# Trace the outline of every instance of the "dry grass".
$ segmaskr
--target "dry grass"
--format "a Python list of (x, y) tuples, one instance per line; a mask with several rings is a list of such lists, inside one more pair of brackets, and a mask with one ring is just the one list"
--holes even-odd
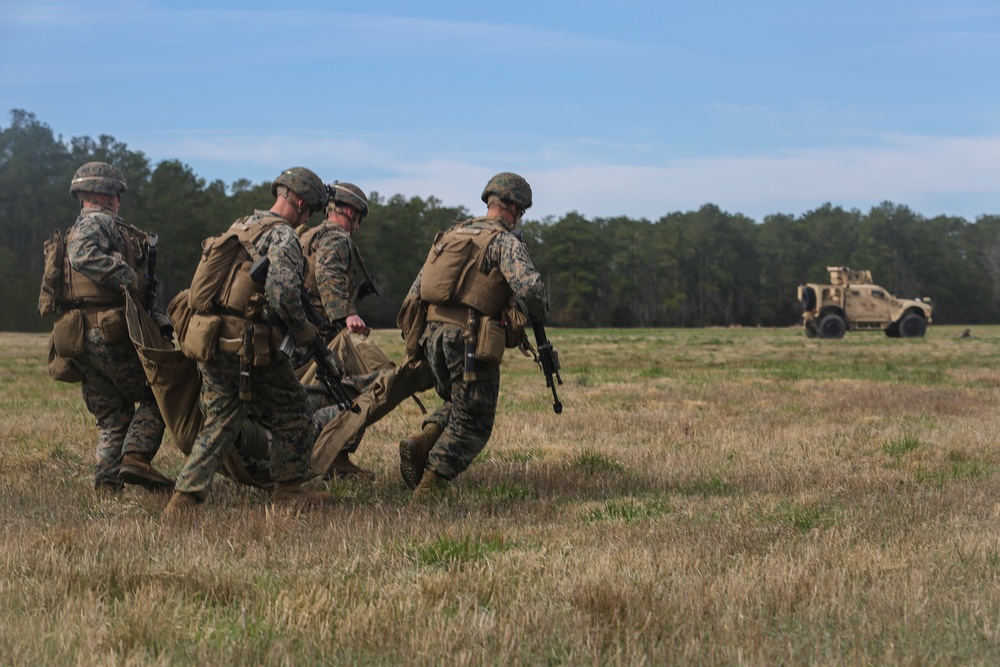
[[(541, 375), (526, 359), (507, 359), (497, 429), (484, 454), (438, 505), (411, 511), (397, 471), (396, 442), (420, 422), (412, 402), (370, 429), (357, 459), (379, 474), (371, 486), (331, 485), (340, 502), (329, 510), (299, 513), (273, 509), (266, 495), (219, 479), (196, 527), (177, 528), (160, 523), (165, 498), (130, 489), (117, 499), (97, 499), (91, 490), (90, 459), (96, 432), (75, 387), (49, 381), (44, 369), (45, 336), (0, 334), (0, 662), (7, 664), (838, 664), (992, 664), (1000, 657), (1000, 554), (997, 450), (1000, 327), (976, 327), (973, 339), (958, 339), (959, 328), (933, 327), (925, 340), (889, 340), (879, 334), (850, 334), (842, 341), (807, 340), (798, 330), (553, 330), (564, 364), (563, 415), (553, 415)], [(168, 440), (158, 460), (173, 474), (182, 460)], [(395, 333), (377, 332), (377, 339), (396, 358), (402, 353)]]

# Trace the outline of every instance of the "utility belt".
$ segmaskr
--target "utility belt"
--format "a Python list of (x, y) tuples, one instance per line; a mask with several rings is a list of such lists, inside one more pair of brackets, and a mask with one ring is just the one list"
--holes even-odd
[[(442, 322), (462, 326), (469, 346), (475, 345), (475, 361), (491, 364), (500, 364), (506, 347), (506, 329), (502, 322), (467, 306), (459, 304), (428, 304), (426, 321), (431, 322)], [(474, 310), (475, 316), (470, 319), (469, 310)]]
[(271, 338), (272, 328), (268, 323), (229, 314), (193, 313), (185, 335), (181, 343), (181, 348), (185, 355), (197, 361), (208, 362), (215, 361), (217, 351), (239, 354), (252, 361), (253, 366), (261, 367), (270, 365), (275, 359)]
[(53, 326), (52, 341), (55, 351), (58, 356), (70, 359), (81, 357), (85, 354), (85, 331), (95, 328), (99, 329), (106, 344), (120, 343), (128, 338), (128, 329), (123, 305), (108, 307), (106, 305), (71, 308), (58, 315)]

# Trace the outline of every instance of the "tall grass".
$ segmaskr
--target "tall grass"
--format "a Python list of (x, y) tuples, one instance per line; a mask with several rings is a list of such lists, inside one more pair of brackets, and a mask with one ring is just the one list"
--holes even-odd
[[(130, 488), (117, 498), (97, 498), (90, 486), (95, 429), (75, 386), (55, 384), (45, 375), (45, 336), (0, 333), (0, 664), (566, 664), (994, 664), (1000, 657), (1000, 455), (997, 451), (1000, 327), (974, 327), (972, 339), (958, 339), (959, 327), (932, 327), (924, 340), (890, 340), (879, 334), (852, 333), (840, 341), (809, 340), (795, 329), (620, 330), (551, 330), (563, 364), (563, 415), (555, 415), (539, 370), (517, 354), (506, 359), (494, 439), (439, 502), (412, 510), (399, 475), (396, 442), (422, 419), (411, 402), (369, 429), (355, 460), (378, 473), (371, 485), (328, 483), (339, 501), (328, 509), (304, 512), (273, 507), (267, 495), (219, 478), (196, 523), (181, 528), (160, 522), (167, 498)], [(173, 475), (183, 460), (168, 438), (156, 462)], [(383, 330), (375, 338), (395, 359), (402, 355), (397, 333)]]

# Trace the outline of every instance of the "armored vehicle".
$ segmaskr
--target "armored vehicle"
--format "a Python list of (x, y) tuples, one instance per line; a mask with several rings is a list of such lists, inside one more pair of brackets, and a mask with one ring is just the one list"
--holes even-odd
[(917, 299), (899, 299), (880, 286), (873, 284), (870, 270), (852, 270), (846, 267), (827, 267), (830, 277), (830, 284), (807, 284), (798, 286), (798, 297), (802, 305), (804, 329), (807, 337), (841, 338), (846, 331), (882, 330), (890, 337), (923, 337), (931, 320), (932, 309), (929, 298)]

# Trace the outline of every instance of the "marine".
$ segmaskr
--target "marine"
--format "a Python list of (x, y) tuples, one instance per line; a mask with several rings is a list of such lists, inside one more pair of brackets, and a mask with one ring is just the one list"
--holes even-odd
[(99, 492), (119, 492), (125, 483), (142, 486), (152, 491), (172, 490), (174, 482), (151, 465), (160, 445), (166, 428), (134, 347), (129, 338), (124, 314), (126, 290), (143, 301), (166, 339), (171, 337), (172, 329), (167, 315), (154, 304), (146, 284), (153, 276), (144, 274), (156, 237), (126, 223), (118, 213), (127, 187), (124, 175), (113, 165), (102, 162), (89, 162), (79, 167), (72, 179), (69, 193), (80, 202), (80, 214), (62, 242), (57, 234), (46, 248), (47, 265), (39, 301), (40, 314), (58, 313), (53, 329), (50, 374), (56, 366), (62, 370), (52, 375), (58, 379), (82, 382), (82, 395), (88, 411), (96, 418), (98, 433), (94, 471), (94, 488)]
[(480, 197), (487, 206), (486, 215), (457, 223), (451, 229), (438, 234), (401, 308), (399, 320), (409, 353), (428, 363), (436, 391), (443, 400), (442, 406), (424, 422), (423, 430), (403, 440), (399, 446), (401, 476), (414, 491), (411, 504), (430, 498), (470, 466), (489, 440), (494, 424), (500, 384), (500, 363), (506, 344), (503, 312), (514, 305), (537, 322), (544, 322), (549, 310), (549, 295), (515, 228), (532, 202), (532, 191), (526, 180), (518, 174), (503, 171), (489, 180)]

